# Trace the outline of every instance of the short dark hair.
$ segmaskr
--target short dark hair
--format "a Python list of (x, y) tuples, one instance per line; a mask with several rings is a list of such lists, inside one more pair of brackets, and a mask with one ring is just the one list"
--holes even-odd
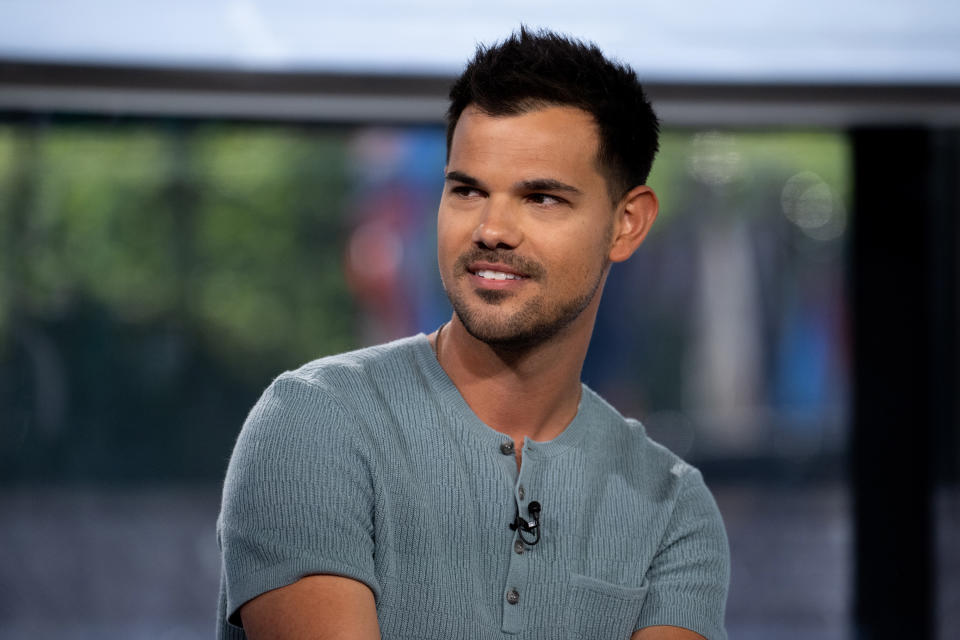
[(463, 110), (470, 105), (491, 116), (516, 115), (552, 105), (576, 107), (590, 113), (597, 123), (600, 141), (597, 160), (606, 178), (612, 200), (617, 201), (635, 186), (646, 183), (658, 147), (659, 123), (635, 73), (630, 67), (607, 59), (597, 46), (545, 30), (532, 32), (523, 26), (505, 40), (491, 47), (480, 46), (462, 74), (452, 85), (449, 96), (451, 101), (447, 114), (447, 152), (449, 156), (454, 130)]

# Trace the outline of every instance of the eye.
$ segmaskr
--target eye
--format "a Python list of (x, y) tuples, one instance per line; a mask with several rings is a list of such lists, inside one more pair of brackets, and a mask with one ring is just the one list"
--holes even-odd
[(450, 191), (455, 195), (464, 198), (475, 198), (485, 196), (484, 192), (474, 187), (463, 185), (452, 186)]
[(565, 204), (567, 201), (559, 197), (553, 195), (542, 193), (532, 193), (527, 196), (527, 199), (537, 205), (550, 206)]

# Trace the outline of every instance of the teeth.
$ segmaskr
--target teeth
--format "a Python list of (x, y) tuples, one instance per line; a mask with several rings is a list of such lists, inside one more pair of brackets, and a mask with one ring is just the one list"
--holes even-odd
[(520, 279), (520, 276), (513, 274), (490, 270), (480, 270), (475, 273), (478, 276), (485, 279), (502, 280), (509, 280)]

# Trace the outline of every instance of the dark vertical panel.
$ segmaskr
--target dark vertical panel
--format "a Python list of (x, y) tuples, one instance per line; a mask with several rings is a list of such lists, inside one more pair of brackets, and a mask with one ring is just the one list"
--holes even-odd
[(854, 129), (854, 219), (851, 253), (854, 359), (853, 424), (851, 446), (855, 519), (855, 637), (876, 640), (888, 638), (932, 638), (933, 604), (932, 516), (933, 452), (936, 413), (930, 393), (934, 383), (936, 342), (931, 333), (939, 329), (934, 317), (937, 283), (931, 280), (931, 246), (934, 241), (933, 136), (927, 129), (900, 128)]
[(933, 363), (931, 397), (936, 428), (936, 455), (935, 460), (938, 484), (955, 486), (960, 480), (960, 380), (958, 376), (958, 360), (960, 356), (960, 342), (958, 338), (960, 303), (960, 195), (960, 130), (939, 131), (933, 141), (933, 155), (934, 169), (931, 176), (933, 204), (931, 216), (929, 265), (933, 327), (929, 337)]
[(960, 302), (960, 214), (960, 130), (938, 132), (934, 140), (934, 158), (933, 191), (934, 205), (930, 260), (933, 289), (933, 320), (935, 324), (930, 336), (933, 360), (931, 395), (936, 428), (935, 467), (937, 472), (935, 498), (936, 560), (936, 626), (939, 640), (954, 638), (960, 625), (960, 549), (957, 536), (960, 531), (960, 399), (960, 377), (957, 370), (960, 365), (960, 341), (958, 337)]

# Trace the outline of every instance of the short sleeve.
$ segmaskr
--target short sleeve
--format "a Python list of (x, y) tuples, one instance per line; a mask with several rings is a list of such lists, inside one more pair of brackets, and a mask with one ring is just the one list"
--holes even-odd
[(728, 542), (719, 509), (697, 470), (687, 466), (682, 477), (683, 484), (669, 524), (657, 553), (647, 573), (649, 588), (636, 628), (663, 625), (679, 626), (696, 632), (711, 640), (725, 640), (724, 614), (729, 581), (730, 567)]
[(228, 467), (218, 525), (218, 538), (222, 555), (220, 627), (225, 628), (223, 616), (233, 625), (240, 626), (237, 609), (252, 598), (312, 574), (337, 574), (365, 582), (378, 598), (381, 589), (375, 578), (373, 532), (374, 495), (366, 451), (357, 425), (329, 392), (307, 381), (285, 374), (275, 380), (252, 409), (240, 433)]

